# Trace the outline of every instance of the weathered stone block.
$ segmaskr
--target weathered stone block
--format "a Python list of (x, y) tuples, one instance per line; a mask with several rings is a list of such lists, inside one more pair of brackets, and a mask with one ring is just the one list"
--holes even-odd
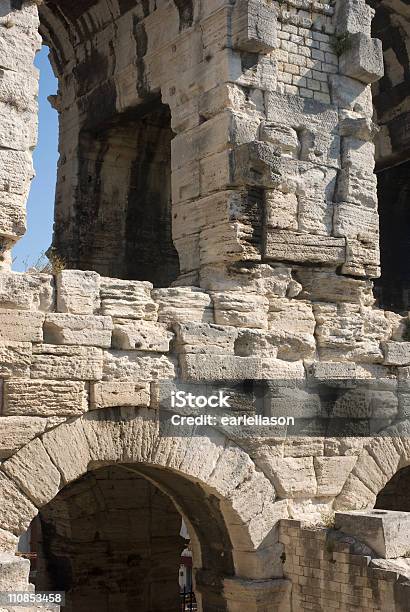
[(99, 294), (100, 288), (100, 278), (98, 274), (91, 271), (69, 270), (64, 270), (57, 275), (57, 310), (62, 313), (83, 314), (93, 314), (97, 312), (100, 306), (100, 298)]
[(318, 236), (306, 234), (300, 234), (289, 231), (268, 231), (266, 235), (265, 255), (266, 259), (300, 263), (319, 263), (327, 265), (338, 265), (345, 262), (345, 242), (343, 239), (324, 236)]
[(341, 34), (354, 34), (358, 32), (361, 32), (369, 36), (371, 32), (371, 24), (374, 14), (374, 10), (367, 3), (360, 0), (346, 0), (336, 4), (336, 20), (337, 32)]
[(316, 494), (317, 486), (315, 472), (313, 464), (313, 457), (290, 458), (292, 457), (282, 458), (272, 457), (270, 461), (269, 472), (266, 463), (263, 470), (273, 483), (278, 493), (279, 497), (286, 498), (308, 497)]
[(213, 307), (210, 296), (204, 291), (195, 287), (174, 287), (176, 288), (157, 289), (152, 292), (153, 299), (159, 306), (158, 321), (169, 324), (180, 322), (184, 323), (190, 321), (213, 323)]
[(255, 356), (276, 358), (278, 353), (278, 348), (275, 335), (265, 331), (254, 329), (238, 329), (238, 337), (235, 343), (235, 355), (243, 357), (250, 357)]
[(114, 319), (113, 342), (113, 348), (117, 349), (146, 351), (157, 352), (168, 352), (170, 349), (170, 343), (174, 335), (167, 330), (165, 324), (147, 321), (141, 321), (126, 319)]
[(150, 406), (150, 387), (149, 383), (142, 382), (110, 381), (92, 383), (90, 390), (90, 410), (94, 410), (108, 407), (123, 406)]
[(341, 73), (347, 76), (358, 80), (367, 84), (372, 83), (380, 79), (384, 73), (384, 66), (382, 44), (380, 40), (373, 38), (361, 32), (357, 32), (349, 37), (349, 43), (348, 47), (340, 57), (339, 64)]
[(278, 190), (265, 190), (265, 223), (267, 227), (274, 229), (289, 229), (298, 230), (298, 200), (296, 194), (292, 193), (284, 193)]
[(3, 470), (39, 508), (55, 497), (58, 491), (61, 479), (60, 474), (55, 466), (52, 462), (41, 441), (37, 437), (30, 445), (25, 447), (2, 465)]
[(295, 272), (295, 276), (302, 286), (302, 290), (299, 295), (301, 299), (311, 300), (315, 302), (338, 302), (359, 303), (365, 306), (372, 306), (374, 302), (371, 282), (367, 280), (360, 280), (342, 276), (332, 271), (323, 270), (318, 268), (301, 268)]
[(357, 456), (345, 456), (343, 457), (314, 457), (314, 465), (317, 482), (317, 496), (335, 496), (340, 493), (347, 478), (356, 463)]
[(29, 591), (30, 560), (18, 557), (13, 554), (7, 554), (3, 551), (0, 552), (0, 588), (1, 592), (16, 591)]
[(399, 342), (392, 341), (384, 343), (383, 347), (385, 358), (385, 365), (410, 365), (410, 342)]
[(342, 109), (351, 110), (366, 116), (372, 116), (373, 109), (371, 92), (370, 87), (356, 80), (345, 76), (329, 74), (329, 81), (332, 103)]
[(242, 327), (249, 327), (267, 329), (269, 301), (265, 296), (254, 293), (248, 293), (237, 291), (212, 293), (214, 305), (215, 315), (215, 322), (219, 325)]
[(233, 354), (236, 339), (238, 335), (238, 331), (235, 327), (225, 326), (221, 326), (192, 322), (190, 323), (177, 323), (173, 326), (176, 333), (176, 351), (182, 353), (203, 353), (207, 354), (211, 353), (220, 354)]
[(229, 356), (210, 355), (212, 356), (196, 354), (198, 355), (181, 355), (180, 359), (182, 379), (187, 380), (202, 380), (206, 381), (221, 380), (239, 380), (243, 379), (247, 380), (251, 379), (258, 380), (269, 379), (292, 380), (303, 380), (305, 375), (302, 362), (294, 362), (292, 363), (273, 358)]
[(49, 313), (46, 317), (44, 325), (44, 343), (49, 344), (78, 345), (93, 346), (107, 348), (111, 346), (111, 334), (113, 327), (112, 317), (91, 315), (80, 315), (65, 313)]
[(39, 312), (30, 312), (21, 310), (9, 309), (0, 309), (0, 342), (42, 342), (43, 338), (43, 326), (45, 315)]
[(133, 381), (138, 382), (142, 381), (163, 380), (171, 379), (175, 377), (175, 365), (173, 361), (165, 355), (157, 356), (149, 355), (135, 351), (106, 351), (104, 358), (104, 366), (103, 375), (104, 381), (111, 381), (120, 380), (129, 382)]
[(379, 224), (379, 218), (376, 210), (351, 203), (339, 203), (334, 205), (334, 214), (333, 219), (334, 235), (342, 238), (342, 236), (376, 245), (378, 248)]
[(80, 414), (87, 410), (87, 397), (84, 383), (71, 381), (23, 380), (21, 381), (6, 381), (4, 391), (4, 414), (9, 416), (13, 415), (30, 416), (67, 416)]
[(273, 50), (277, 44), (277, 19), (275, 6), (270, 2), (266, 0), (240, 0), (235, 6), (232, 15), (232, 48), (246, 51), (260, 53), (267, 53)]
[(0, 307), (8, 309), (29, 310), (49, 311), (53, 308), (54, 298), (53, 277), (47, 274), (43, 274), (7, 272), (3, 272), (0, 276)]
[(33, 347), (33, 353), (31, 371), (31, 377), (37, 379), (72, 380), (100, 380), (102, 375), (103, 350), (94, 347), (70, 346), (60, 346), (48, 344), (40, 344)]
[(123, 280), (108, 278), (101, 278), (101, 310), (102, 314), (120, 318), (139, 319), (156, 321), (158, 308), (151, 296), (152, 284), (148, 282)]
[(28, 378), (30, 374), (30, 370), (32, 351), (32, 347), (31, 343), (15, 343), (11, 342), (6, 344), (0, 344), (0, 376), (4, 378), (16, 377), (17, 378)]
[[(14, 554), (17, 549), (19, 538), (11, 533), (0, 528), (0, 550), (2, 553), (7, 552)], [(15, 585), (12, 586), (15, 587)]]
[(288, 126), (277, 123), (269, 122), (263, 122), (260, 131), (261, 140), (272, 143), (276, 147), (275, 152), (280, 155), (296, 158), (299, 151), (300, 147), (300, 142), (296, 130)]
[(365, 543), (377, 553), (381, 558), (396, 558), (402, 556), (407, 556), (410, 546), (410, 517), (409, 513), (405, 512), (382, 510), (371, 510), (366, 512), (355, 511), (349, 512), (337, 512), (335, 515), (335, 527)]
[(37, 515), (38, 511), (31, 501), (20, 491), (15, 484), (4, 472), (0, 471), (0, 503), (2, 510), (0, 517), (0, 528), (6, 531), (9, 531), (15, 535), (19, 535), (27, 529), (33, 518)]
[(270, 299), (268, 318), (268, 324), (270, 333), (275, 339), (278, 349), (278, 358), (285, 359), (293, 361), (310, 357), (316, 352), (316, 345), (314, 334), (316, 322), (311, 305), (301, 301), (291, 300), (284, 298)]
[(254, 238), (255, 230), (261, 226), (261, 206), (257, 207), (255, 219), (255, 228), (250, 222), (249, 226), (239, 222), (227, 222), (216, 227), (206, 228), (201, 231), (199, 235), (199, 261), (195, 266), (214, 264), (225, 262), (252, 260), (254, 261), (260, 259), (260, 248)]
[(4, 416), (0, 418), (0, 459), (5, 459), (14, 453), (14, 452), (45, 431), (47, 424), (47, 419), (41, 418), (22, 416), (12, 416), (8, 417)]

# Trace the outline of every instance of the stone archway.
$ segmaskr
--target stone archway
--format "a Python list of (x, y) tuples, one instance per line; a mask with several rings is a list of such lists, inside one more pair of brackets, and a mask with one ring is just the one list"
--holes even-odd
[(410, 430), (408, 421), (404, 421), (396, 425), (388, 428), (366, 445), (360, 455), (341, 492), (335, 500), (335, 510), (359, 510), (374, 507), (379, 493), (394, 476), (400, 470), (407, 467), (410, 463)]
[[(204, 610), (215, 609), (206, 601), (225, 602), (225, 609), (258, 609), (258, 603), (264, 590), (269, 591), (269, 601), (274, 605), (276, 589), (283, 593), (283, 581), (274, 579), (281, 577), (280, 546), (278, 542), (277, 521), (284, 516), (283, 504), (275, 505), (275, 494), (272, 484), (256, 468), (249, 455), (217, 431), (209, 430), (204, 437), (197, 437), (192, 430), (179, 438), (159, 436), (155, 411), (118, 408), (88, 413), (82, 417), (62, 424), (32, 441), (2, 465), (0, 477), (0, 497), (3, 510), (0, 520), (0, 527), (4, 532), (18, 536), (23, 533), (39, 510), (56, 497), (59, 491), (93, 470), (106, 466), (124, 464), (131, 466), (169, 497), (186, 521), (193, 539), (197, 587), (201, 595)], [(253, 600), (255, 607), (248, 607)]]

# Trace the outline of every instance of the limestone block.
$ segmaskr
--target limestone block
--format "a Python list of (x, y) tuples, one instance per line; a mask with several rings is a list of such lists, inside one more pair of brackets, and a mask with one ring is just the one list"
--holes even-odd
[[(258, 214), (255, 220), (257, 226), (244, 224), (239, 222), (227, 223), (222, 224), (217, 227), (206, 228), (201, 231), (199, 237), (199, 251), (200, 257), (199, 261), (200, 265), (208, 265), (214, 263), (250, 260), (255, 260), (260, 259), (260, 246), (255, 238), (255, 235), (261, 224), (261, 215)], [(198, 268), (198, 263), (194, 264)], [(261, 206), (258, 212), (261, 211)]]
[(261, 124), (260, 136), (261, 140), (272, 143), (274, 146), (274, 150), (277, 155), (289, 156), (290, 157), (297, 158), (300, 147), (299, 139), (296, 130), (288, 126), (272, 122), (265, 122)]
[(212, 353), (224, 355), (234, 353), (235, 342), (238, 336), (238, 331), (235, 327), (191, 322), (189, 323), (177, 323), (173, 326), (176, 333), (176, 350), (180, 353), (202, 353), (207, 354)]
[(57, 311), (62, 313), (83, 314), (93, 314), (97, 312), (100, 306), (100, 299), (99, 295), (100, 287), (100, 278), (98, 274), (91, 271), (69, 270), (63, 270), (57, 276)]
[(19, 343), (11, 342), (6, 344), (0, 344), (0, 376), (4, 378), (28, 378), (30, 374), (30, 368), (32, 351), (32, 347), (31, 343)]
[(357, 32), (349, 37), (349, 44), (347, 49), (342, 54), (339, 59), (339, 64), (340, 72), (345, 75), (367, 84), (372, 83), (380, 79), (384, 73), (384, 66), (382, 44), (380, 40), (371, 37), (361, 32)]
[(270, 379), (291, 380), (303, 380), (305, 375), (302, 362), (297, 362), (291, 363), (273, 358), (229, 356), (210, 355), (212, 356), (196, 354), (198, 355), (181, 355), (180, 359), (181, 369), (181, 375), (184, 380), (205, 380), (209, 381), (218, 380), (239, 380), (243, 379), (247, 380), (251, 379), (258, 380)]
[(317, 323), (316, 336), (321, 355), (324, 360), (340, 359), (342, 361), (349, 360), (364, 361), (377, 363), (383, 360), (381, 351), (380, 342), (387, 339), (391, 331), (391, 325), (382, 311), (364, 308), (358, 305), (342, 304), (328, 304), (320, 303), (313, 306)]
[(410, 365), (410, 342), (403, 342), (392, 341), (384, 343), (383, 348), (385, 357), (385, 361), (384, 361), (386, 365), (398, 365), (402, 366), (406, 365)]
[(299, 263), (318, 263), (326, 265), (338, 265), (345, 262), (345, 239), (322, 236), (311, 235), (282, 230), (283, 231), (268, 231), (266, 235), (265, 255), (266, 259), (292, 262)]
[(277, 45), (277, 17), (276, 10), (273, 4), (266, 0), (241, 0), (236, 4), (232, 14), (232, 48), (244, 51), (259, 53), (268, 53), (274, 49)]
[[(336, 168), (340, 168), (340, 137), (332, 131), (323, 130), (320, 125), (316, 126), (314, 123), (305, 127), (298, 134), (300, 142), (300, 150), (299, 159), (305, 161), (315, 164), (320, 164), (320, 168), (323, 173), (324, 166)], [(317, 166), (314, 170), (318, 170)]]
[(9, 531), (18, 536), (28, 528), (32, 520), (37, 515), (38, 510), (32, 503), (17, 487), (6, 475), (4, 472), (0, 471), (0, 503), (2, 510), (0, 517), (0, 528), (6, 531)]
[(148, 321), (143, 321), (114, 318), (113, 343), (113, 348), (117, 349), (146, 351), (157, 352), (168, 352), (170, 349), (170, 343), (173, 337), (173, 333), (169, 332), (164, 324)]
[(149, 383), (142, 382), (110, 381), (101, 381), (103, 382), (92, 383), (90, 390), (90, 410), (94, 410), (108, 407), (125, 406), (150, 406), (150, 387)]
[[(29, 584), (30, 562), (29, 560), (2, 551), (0, 554), (0, 592), (15, 591), (27, 591)], [(17, 608), (13, 608), (14, 611)]]
[(120, 318), (139, 319), (153, 321), (157, 321), (157, 312), (158, 308), (151, 297), (152, 284), (148, 282), (136, 281), (130, 281), (107, 278), (101, 278), (101, 299), (102, 303), (101, 308), (102, 314)]
[(267, 328), (267, 321), (269, 302), (265, 296), (256, 294), (236, 291), (218, 292), (212, 294), (215, 312), (215, 322), (220, 325), (225, 325), (238, 327)]
[(244, 609), (250, 612), (261, 612), (270, 608), (285, 611), (290, 609), (292, 585), (290, 580), (280, 579), (276, 578), (267, 580), (246, 580), (238, 578), (224, 578), (224, 589), (223, 593), (228, 605), (227, 609), (231, 612), (239, 612)]
[(265, 100), (266, 106), (267, 119), (276, 123), (289, 126), (299, 131), (303, 128), (336, 134), (337, 132), (339, 120), (337, 111), (328, 105), (317, 101), (288, 94), (282, 94), (274, 91), (266, 92)]
[(26, 231), (26, 210), (25, 203), (26, 197), (23, 195), (9, 194), (11, 193), (0, 192), (0, 234), (7, 237), (15, 239), (23, 235)]
[[(0, 192), (13, 195), (26, 196), (32, 179), (34, 175), (33, 163), (30, 153), (25, 151), (17, 151), (10, 148), (0, 149)], [(20, 200), (15, 200), (16, 204)]]
[(376, 176), (367, 172), (361, 172), (353, 168), (348, 167), (340, 171), (335, 198), (337, 202), (349, 202), (376, 210), (377, 204), (377, 180)]
[(17, 72), (31, 72), (36, 51), (41, 47), (41, 38), (37, 31), (37, 27), (32, 24), (28, 27), (22, 27), (18, 27), (18, 36), (16, 36), (16, 28), (6, 28), (2, 27), (2, 35), (0, 45), (0, 67)]
[(238, 329), (238, 337), (235, 343), (235, 355), (243, 357), (252, 357), (256, 356), (265, 357), (271, 357), (276, 358), (278, 354), (277, 340), (275, 335), (265, 331), (254, 329)]
[[(226, 176), (224, 181), (224, 185), (251, 186), (260, 188), (275, 189), (280, 185), (281, 175), (280, 171), (281, 163), (281, 158), (275, 153), (276, 149), (274, 144), (267, 142), (256, 141), (244, 144), (236, 148), (225, 161), (226, 171)], [(219, 168), (223, 160), (217, 160)], [(214, 189), (218, 188), (217, 184)]]
[(336, 22), (337, 32), (341, 34), (349, 33), (350, 34), (354, 34), (358, 32), (362, 32), (367, 35), (370, 35), (371, 31), (371, 24), (374, 14), (374, 10), (367, 3), (360, 0), (347, 0), (336, 4)]
[(111, 334), (113, 327), (112, 317), (92, 315), (81, 315), (66, 313), (48, 313), (46, 317), (44, 325), (44, 343), (49, 344), (78, 345), (93, 346), (107, 348), (111, 346)]
[(8, 457), (21, 447), (37, 436), (45, 431), (47, 424), (47, 419), (41, 418), (22, 416), (8, 417), (4, 416), (0, 418), (0, 459), (4, 459)]
[(0, 528), (0, 550), (2, 553), (7, 552), (14, 554), (17, 549), (19, 538), (11, 533)]
[(37, 438), (28, 446), (24, 447), (2, 465), (2, 469), (39, 508), (55, 497), (59, 489), (60, 481), (60, 474), (55, 466), (52, 462), (41, 441)]
[(335, 527), (365, 543), (376, 552), (379, 557), (386, 558), (395, 558), (403, 556), (407, 556), (410, 545), (410, 517), (409, 513), (405, 512), (382, 510), (372, 510), (365, 512), (337, 512), (335, 515)]
[(40, 344), (33, 347), (33, 354), (31, 372), (31, 377), (36, 379), (79, 380), (99, 380), (102, 376), (103, 351), (99, 348), (82, 346), (62, 346), (47, 344)]
[(341, 110), (340, 114), (341, 118), (339, 127), (340, 135), (343, 136), (353, 137), (365, 141), (372, 141), (379, 130), (378, 126), (368, 117), (364, 117), (357, 113), (347, 110)]
[(376, 210), (351, 203), (336, 203), (334, 207), (333, 227), (335, 236), (340, 237), (344, 236), (353, 239), (372, 244), (378, 245), (379, 227), (379, 218)]
[(342, 142), (341, 161), (342, 167), (352, 167), (359, 173), (364, 174), (368, 174), (372, 172), (375, 164), (375, 146), (372, 142), (364, 141), (358, 138), (356, 134), (348, 137), (343, 138)]
[(340, 493), (347, 478), (356, 463), (357, 457), (353, 456), (347, 456), (343, 457), (314, 457), (314, 465), (317, 481), (317, 496), (335, 496)]
[(0, 342), (42, 342), (43, 338), (43, 324), (45, 317), (44, 313), (36, 312), (29, 312), (21, 310), (9, 309), (0, 309)]
[(106, 351), (104, 358), (104, 364), (103, 377), (104, 381), (112, 381), (121, 380), (129, 382), (133, 382), (174, 379), (175, 375), (175, 365), (173, 361), (165, 355), (155, 356), (134, 351)]
[(300, 196), (298, 200), (298, 228), (300, 232), (305, 232), (310, 234), (314, 234), (328, 236), (332, 233), (332, 227), (333, 205), (332, 201), (326, 200), (323, 196), (319, 196), (315, 199), (311, 199), (303, 196)]
[(0, 308), (24, 310), (37, 310), (46, 312), (53, 309), (54, 299), (53, 276), (45, 274), (5, 272), (0, 275)]
[(212, 194), (204, 198), (200, 198), (193, 201), (173, 205), (173, 219), (172, 230), (174, 240), (194, 234), (198, 234), (200, 229), (204, 229), (208, 226), (214, 228), (217, 226), (225, 224), (228, 220), (235, 221), (241, 221), (244, 225), (252, 224), (258, 213), (259, 201), (246, 191), (225, 191)]
[(152, 292), (153, 298), (159, 307), (158, 316), (158, 320), (163, 323), (170, 324), (178, 322), (184, 323), (189, 321), (206, 322), (213, 323), (213, 307), (210, 296), (204, 291), (195, 287), (174, 287), (163, 289), (157, 289)]
[(378, 237), (376, 234), (371, 242), (361, 241), (349, 237), (346, 241), (346, 263), (342, 266), (341, 271), (344, 274), (374, 278), (380, 277), (380, 254), (378, 242)]
[(361, 115), (372, 117), (373, 112), (371, 90), (369, 87), (358, 81), (342, 75), (329, 75), (329, 83), (332, 103), (339, 108), (354, 111)]
[(306, 268), (301, 268), (295, 272), (295, 276), (302, 286), (302, 290), (299, 295), (300, 299), (305, 299), (313, 301), (330, 302), (340, 302), (357, 303), (367, 306), (372, 306), (374, 302), (371, 282), (367, 280), (362, 280), (350, 278), (339, 275), (334, 272), (320, 269)]
[(89, 445), (83, 429), (82, 421), (78, 419), (61, 425), (57, 428), (45, 433), (42, 437), (42, 442), (44, 447), (61, 474), (63, 482), (68, 483), (78, 478), (87, 472), (89, 463), (91, 459)]
[(301, 287), (293, 278), (291, 274), (291, 268), (279, 264), (275, 265), (261, 264), (255, 267), (243, 268), (232, 266), (211, 266), (202, 268), (200, 273), (201, 279), (201, 286), (209, 291), (220, 291), (218, 292), (239, 290), (259, 293), (274, 297), (295, 296), (300, 292)]
[(0, 133), (0, 147), (3, 149), (13, 149), (17, 151), (25, 151), (34, 147), (36, 143), (37, 129), (37, 118), (36, 114), (29, 111), (21, 111), (16, 109), (13, 104), (4, 103), (0, 99), (0, 120), (2, 125), (2, 129)]
[(5, 381), (4, 394), (4, 414), (10, 416), (14, 415), (35, 416), (68, 416), (80, 414), (87, 410), (87, 398), (84, 383), (72, 381), (25, 380), (17, 381)]
[(289, 229), (298, 230), (298, 200), (296, 194), (292, 193), (284, 193), (278, 190), (265, 190), (265, 223), (267, 227), (274, 229)]
[(317, 485), (313, 461), (313, 457), (305, 457), (297, 458), (285, 457), (286, 458), (271, 457), (269, 474), (267, 471), (267, 466), (265, 465), (264, 471), (273, 483), (280, 498), (288, 498), (309, 497), (316, 494), (317, 489)]
[(272, 338), (273, 336), (278, 347), (278, 358), (283, 359), (292, 360), (293, 361), (313, 356), (316, 349), (314, 334), (316, 322), (313, 313), (311, 305), (297, 300), (291, 300), (284, 298), (270, 299), (268, 319), (268, 325)]
[(23, 76), (20, 71), (16, 72), (9, 70), (0, 69), (0, 100), (5, 103), (13, 106), (20, 111), (25, 111), (29, 110), (36, 114), (36, 98), (38, 94), (38, 78), (34, 71)]

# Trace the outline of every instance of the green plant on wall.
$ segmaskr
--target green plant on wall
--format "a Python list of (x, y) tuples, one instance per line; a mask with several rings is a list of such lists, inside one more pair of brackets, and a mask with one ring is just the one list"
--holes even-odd
[(331, 41), (331, 45), (335, 54), (339, 57), (346, 51), (350, 48), (351, 44), (350, 34), (346, 32), (345, 33), (333, 35)]

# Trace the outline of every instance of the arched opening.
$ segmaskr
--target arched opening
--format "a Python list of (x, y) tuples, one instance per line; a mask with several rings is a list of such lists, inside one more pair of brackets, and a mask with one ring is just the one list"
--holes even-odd
[(373, 99), (377, 122), (381, 130), (376, 138), (376, 171), (378, 182), (378, 198), (380, 221), (381, 276), (375, 283), (378, 300), (381, 307), (400, 312), (408, 311), (410, 307), (410, 134), (409, 126), (410, 118), (410, 60), (409, 56), (410, 42), (410, 16), (404, 3), (399, 1), (385, 1), (367, 0), (375, 10), (371, 34), (382, 41), (384, 58), (385, 73), (382, 79), (373, 85)]
[[(53, 63), (59, 78), (59, 94), (55, 101), (59, 114), (59, 161), (56, 192), (53, 243), (49, 254), (58, 259), (64, 267), (95, 271), (104, 276), (152, 282), (157, 287), (166, 287), (176, 280), (180, 271), (178, 254), (172, 239), (171, 196), (171, 142), (173, 137), (170, 107), (162, 101), (160, 85), (148, 87), (144, 59), (146, 53), (147, 37), (142, 21), (152, 11), (142, 2), (143, 8), (132, 3), (120, 3), (120, 14), (134, 9), (131, 43), (128, 71), (138, 73), (138, 83), (127, 92), (124, 100), (120, 100), (114, 73), (127, 56), (128, 49), (121, 55), (118, 49), (121, 44), (117, 26), (111, 30), (112, 15), (104, 0), (71, 4), (58, 0), (46, 0), (39, 6), (40, 32), (52, 51)], [(89, 9), (98, 16), (98, 23), (82, 17)]]
[(47, 263), (47, 259), (44, 254), (51, 244), (52, 238), (53, 218), (58, 152), (58, 118), (57, 113), (50, 103), (49, 96), (53, 96), (57, 93), (58, 83), (49, 60), (50, 49), (44, 44), (35, 59), (35, 66), (39, 72), (38, 119), (38, 142), (33, 154), (33, 160), (35, 176), (31, 184), (27, 205), (27, 231), (16, 244), (13, 250), (13, 269), (20, 272), (24, 272), (33, 267), (41, 270)]
[(399, 470), (387, 483), (379, 493), (375, 505), (376, 509), (390, 510), (410, 512), (410, 466), (408, 466)]

